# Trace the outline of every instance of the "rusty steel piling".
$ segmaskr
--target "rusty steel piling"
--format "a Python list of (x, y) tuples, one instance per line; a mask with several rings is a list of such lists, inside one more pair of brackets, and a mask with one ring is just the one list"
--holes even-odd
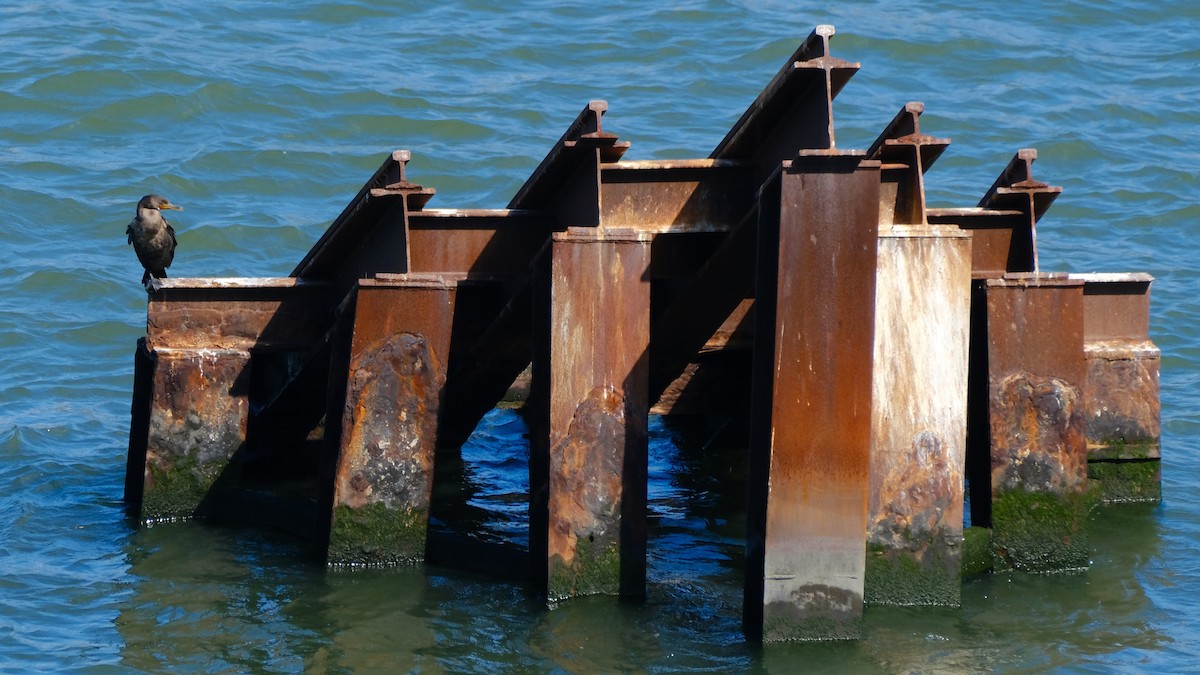
[(1022, 570), (1051, 571), (1087, 568), (1089, 552), (1085, 524), (1096, 497), (1087, 477), (1087, 453), (1083, 391), (1087, 373), (1083, 347), (1083, 283), (1064, 274), (1032, 273), (1011, 275), (986, 281), (988, 404), (991, 474), (991, 525), (993, 532), (993, 551), (1000, 566)]
[(963, 576), (992, 569), (1057, 571), (1087, 568), (1086, 521), (1095, 502), (1157, 501), (1160, 497), (1159, 352), (1150, 339), (1148, 275), (1048, 273), (1040, 268), (1037, 227), (1062, 189), (1033, 178), (1036, 150), (1020, 149), (973, 207), (930, 207), (925, 200), (926, 175), (950, 143), (920, 130), (921, 102), (906, 103), (866, 151), (840, 149), (835, 142), (833, 102), (860, 66), (830, 54), (833, 26), (817, 26), (706, 158), (626, 160), (631, 145), (605, 127), (606, 101), (588, 101), (503, 209), (427, 209), (436, 191), (408, 179), (409, 151), (391, 152), (287, 278), (167, 279), (149, 293), (146, 336), (137, 344), (125, 493), (130, 515), (143, 522), (190, 518), (285, 528), (307, 540), (315, 558), (334, 566), (413, 564), (425, 560), (486, 570), (488, 560), (460, 561), (469, 533), (450, 543), (455, 510), (439, 511), (435, 482), (456, 480), (461, 448), (486, 413), (503, 400), (521, 405), (529, 436), (529, 540), (509, 543), (503, 568), (524, 570), (531, 591), (553, 604), (591, 593), (641, 598), (647, 591), (649, 415), (693, 416), (749, 460), (743, 622), (747, 636), (767, 641), (854, 638), (869, 605), (957, 605)]
[(1157, 502), (1161, 497), (1160, 474), (1161, 449), (1160, 444), (1159, 373), (1161, 353), (1149, 338), (1150, 287), (1153, 279), (1144, 273), (1070, 274), (1083, 283), (1085, 359), (1087, 364), (1087, 374), (1083, 392), (1089, 478), (1099, 482), (1102, 499), (1108, 503), (1135, 502)]
[(553, 236), (552, 253), (549, 354), (548, 469), (548, 530), (531, 533), (532, 538), (546, 536), (547, 595), (555, 599), (597, 593), (644, 596), (646, 556), (646, 501), (650, 287), (648, 276), (651, 237), (632, 232), (579, 228)]
[(883, 161), (874, 327), (871, 480), (869, 489), (865, 597), (868, 604), (957, 606), (960, 598), (963, 538), (963, 490), (965, 458), (967, 371), (972, 236), (955, 225), (930, 225), (927, 221), (923, 184), (925, 171), (947, 147), (950, 141), (921, 134), (918, 119), (925, 106), (915, 102), (905, 105), (867, 153)]
[(751, 427), (751, 475), (744, 615), (748, 631), (769, 640), (857, 637), (862, 612), (871, 417), (871, 384), (878, 215), (879, 163), (860, 154), (817, 152), (786, 163), (764, 188), (759, 223), (759, 261), (756, 303), (754, 394)]
[(334, 356), (334, 363), (347, 363), (346, 373), (330, 373), (346, 381), (329, 396), (325, 430), (325, 453), (335, 465), (332, 480), (322, 480), (319, 490), (333, 495), (320, 497), (320, 503), (331, 503), (326, 558), (332, 564), (392, 564), (424, 560), (433, 477), (439, 413), (442, 402), (456, 287), (442, 278), (416, 278), (408, 275), (381, 275), (359, 282), (353, 305), (353, 323), (349, 341), (341, 340), (337, 349), (349, 348), (348, 354)]

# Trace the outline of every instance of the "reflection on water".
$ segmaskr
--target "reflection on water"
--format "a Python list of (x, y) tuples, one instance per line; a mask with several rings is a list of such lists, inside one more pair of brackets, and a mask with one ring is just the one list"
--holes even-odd
[[(1164, 551), (1157, 506), (1126, 506), (1095, 511), (1090, 536), (1096, 556), (1088, 573), (1056, 575), (993, 574), (965, 582), (961, 609), (868, 607), (861, 642), (750, 647), (742, 640), (740, 623), (744, 510), (744, 449), (706, 447), (687, 441), (704, 437), (695, 428), (654, 418), (651, 425), (648, 596), (644, 602), (624, 602), (606, 597), (575, 598), (549, 609), (528, 593), (521, 580), (434, 564), (383, 570), (325, 570), (304, 560), (302, 543), (275, 533), (182, 523), (142, 528), (127, 539), (127, 593), (115, 622), (122, 641), (121, 665), (144, 671), (217, 668), (244, 672), (507, 671), (613, 672), (638, 664), (674, 671), (766, 669), (788, 671), (801, 662), (812, 672), (974, 672), (1013, 669), (1031, 671), (1083, 665), (1136, 668), (1147, 655), (1171, 647), (1174, 639), (1159, 629), (1170, 620), (1146, 593), (1142, 578), (1159, 567)], [(515, 497), (526, 483), (524, 426), (513, 410), (491, 412), (463, 452), (458, 490), (474, 519), (453, 521), (460, 535), (523, 546), (528, 520)]]

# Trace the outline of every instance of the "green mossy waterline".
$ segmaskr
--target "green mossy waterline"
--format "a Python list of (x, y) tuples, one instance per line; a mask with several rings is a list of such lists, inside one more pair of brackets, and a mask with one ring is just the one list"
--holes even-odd
[(142, 495), (140, 519), (145, 522), (184, 519), (192, 517), (228, 463), (224, 461), (201, 463), (197, 460), (198, 449), (193, 449), (166, 467), (157, 463), (147, 463), (152, 478)]
[(963, 549), (961, 558), (963, 579), (989, 572), (993, 569), (994, 563), (992, 544), (992, 531), (987, 528), (973, 526), (964, 529)]
[(1122, 460), (1143, 460), (1156, 459), (1160, 457), (1160, 443), (1158, 438), (1135, 442), (1130, 442), (1123, 438), (1113, 438), (1093, 442), (1089, 441), (1088, 453), (1089, 461)]
[(864, 584), (864, 601), (866, 605), (959, 607), (961, 596), (961, 547), (948, 547), (936, 541), (929, 544), (925, 560), (919, 560), (914, 552), (889, 548), (875, 544), (868, 544)]
[(1101, 501), (1106, 504), (1135, 503), (1156, 503), (1161, 501), (1161, 462), (1157, 459), (1146, 460), (1092, 461), (1088, 463), (1088, 477), (1099, 484)]
[(1093, 482), (1084, 491), (1065, 494), (1012, 490), (994, 495), (992, 505), (992, 546), (996, 568), (1035, 572), (1055, 572), (1081, 570), (1088, 568), (1090, 552), (1087, 541), (1087, 517), (1099, 501), (1099, 488)]
[(574, 560), (570, 563), (565, 563), (561, 557), (556, 555), (550, 561), (547, 595), (551, 602), (577, 596), (601, 594), (618, 594), (620, 590), (620, 548), (616, 541), (604, 546), (584, 537), (577, 540)]
[(335, 507), (327, 555), (327, 563), (334, 566), (392, 566), (414, 564), (424, 561), (427, 532), (428, 515), (426, 510), (391, 508), (382, 503), (373, 503), (355, 508), (343, 504)]
[(863, 632), (862, 618), (840, 620), (829, 617), (816, 616), (802, 619), (797, 619), (786, 616), (771, 616), (769, 612), (764, 620), (762, 638), (764, 642), (804, 642), (850, 640), (861, 639)]

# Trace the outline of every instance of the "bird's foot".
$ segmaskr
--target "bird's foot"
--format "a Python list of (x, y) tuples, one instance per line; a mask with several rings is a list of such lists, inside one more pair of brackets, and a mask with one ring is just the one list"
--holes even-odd
[(154, 293), (158, 291), (162, 288), (162, 283), (157, 277), (150, 277), (144, 284), (147, 293)]

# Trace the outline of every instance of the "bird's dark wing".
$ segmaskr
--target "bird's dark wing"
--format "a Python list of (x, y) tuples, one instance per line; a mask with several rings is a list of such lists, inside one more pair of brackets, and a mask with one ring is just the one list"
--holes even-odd
[(166, 253), (166, 263), (164, 266), (164, 272), (163, 276), (165, 279), (165, 268), (169, 266), (173, 260), (175, 250), (177, 243), (175, 232), (172, 226), (167, 222), (166, 227), (167, 232), (170, 237), (171, 243)]
[(127, 244), (133, 244), (133, 222), (131, 221), (127, 226), (126, 230), (127, 238)]

